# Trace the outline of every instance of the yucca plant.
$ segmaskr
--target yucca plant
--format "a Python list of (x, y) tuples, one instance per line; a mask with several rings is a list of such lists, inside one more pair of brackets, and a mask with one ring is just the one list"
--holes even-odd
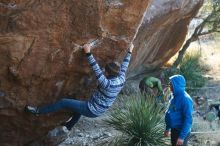
[(148, 95), (144, 95), (137, 93), (133, 95), (131, 95), (120, 101), (118, 102), (122, 104), (117, 104), (110, 114), (110, 118), (106, 119), (107, 124), (111, 126), (122, 133), (122, 135), (118, 137), (115, 143), (115, 145), (125, 146), (157, 146), (164, 145), (165, 140), (163, 137), (164, 125), (163, 116), (162, 112), (161, 107), (158, 106), (155, 101), (154, 98)]

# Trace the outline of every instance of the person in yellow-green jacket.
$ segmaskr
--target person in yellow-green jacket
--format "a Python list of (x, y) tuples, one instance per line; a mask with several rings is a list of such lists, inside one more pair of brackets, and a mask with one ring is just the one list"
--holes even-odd
[(156, 98), (157, 103), (160, 105), (161, 105), (163, 111), (165, 111), (167, 107), (166, 96), (163, 91), (162, 85), (160, 79), (153, 77), (145, 77), (140, 81), (139, 88), (141, 93), (144, 94), (150, 95)]
[(146, 93), (150, 94), (154, 96), (158, 96), (163, 95), (163, 90), (162, 85), (160, 79), (153, 77), (145, 77), (140, 81), (139, 88), (141, 92), (142, 93)]

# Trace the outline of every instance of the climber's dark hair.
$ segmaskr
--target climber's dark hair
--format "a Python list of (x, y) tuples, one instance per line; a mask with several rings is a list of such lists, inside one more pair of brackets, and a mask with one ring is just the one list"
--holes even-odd
[(109, 74), (107, 75), (113, 76), (117, 76), (120, 70), (120, 64), (117, 62), (113, 62), (106, 64), (105, 69), (105, 71)]

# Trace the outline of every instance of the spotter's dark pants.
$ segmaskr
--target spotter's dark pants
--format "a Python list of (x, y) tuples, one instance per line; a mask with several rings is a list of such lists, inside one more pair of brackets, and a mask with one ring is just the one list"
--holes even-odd
[[(176, 146), (178, 138), (179, 138), (180, 130), (178, 130), (174, 128), (172, 128), (171, 131), (171, 140), (172, 146)], [(190, 134), (189, 132), (184, 140), (184, 142), (182, 146), (187, 146), (188, 141), (190, 136)]]

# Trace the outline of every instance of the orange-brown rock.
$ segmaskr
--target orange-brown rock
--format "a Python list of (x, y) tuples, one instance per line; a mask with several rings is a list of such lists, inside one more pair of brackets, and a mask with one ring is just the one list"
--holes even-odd
[(108, 62), (114, 60), (120, 61), (125, 54), (127, 48), (130, 42), (134, 39), (135, 50), (133, 54), (133, 58), (129, 69), (129, 73), (135, 74), (140, 72), (144, 69), (153, 69), (161, 66), (179, 50), (185, 38), (187, 31), (187, 27), (190, 21), (196, 14), (203, 0), (134, 0), (92, 0), (0, 0), (0, 122), (1, 120), (0, 129), (1, 133), (0, 140), (1, 145), (24, 145), (44, 134), (57, 124), (67, 119), (71, 113), (62, 112), (41, 116), (34, 116), (24, 113), (23, 109), (26, 104), (37, 105), (41, 105), (53, 102), (64, 96), (70, 96), (79, 99), (88, 99), (91, 92), (95, 86), (95, 82), (89, 83), (88, 81), (94, 78), (93, 74), (90, 69), (85, 56), (79, 46), (98, 38), (98, 43), (92, 51), (98, 62), (103, 66)]

